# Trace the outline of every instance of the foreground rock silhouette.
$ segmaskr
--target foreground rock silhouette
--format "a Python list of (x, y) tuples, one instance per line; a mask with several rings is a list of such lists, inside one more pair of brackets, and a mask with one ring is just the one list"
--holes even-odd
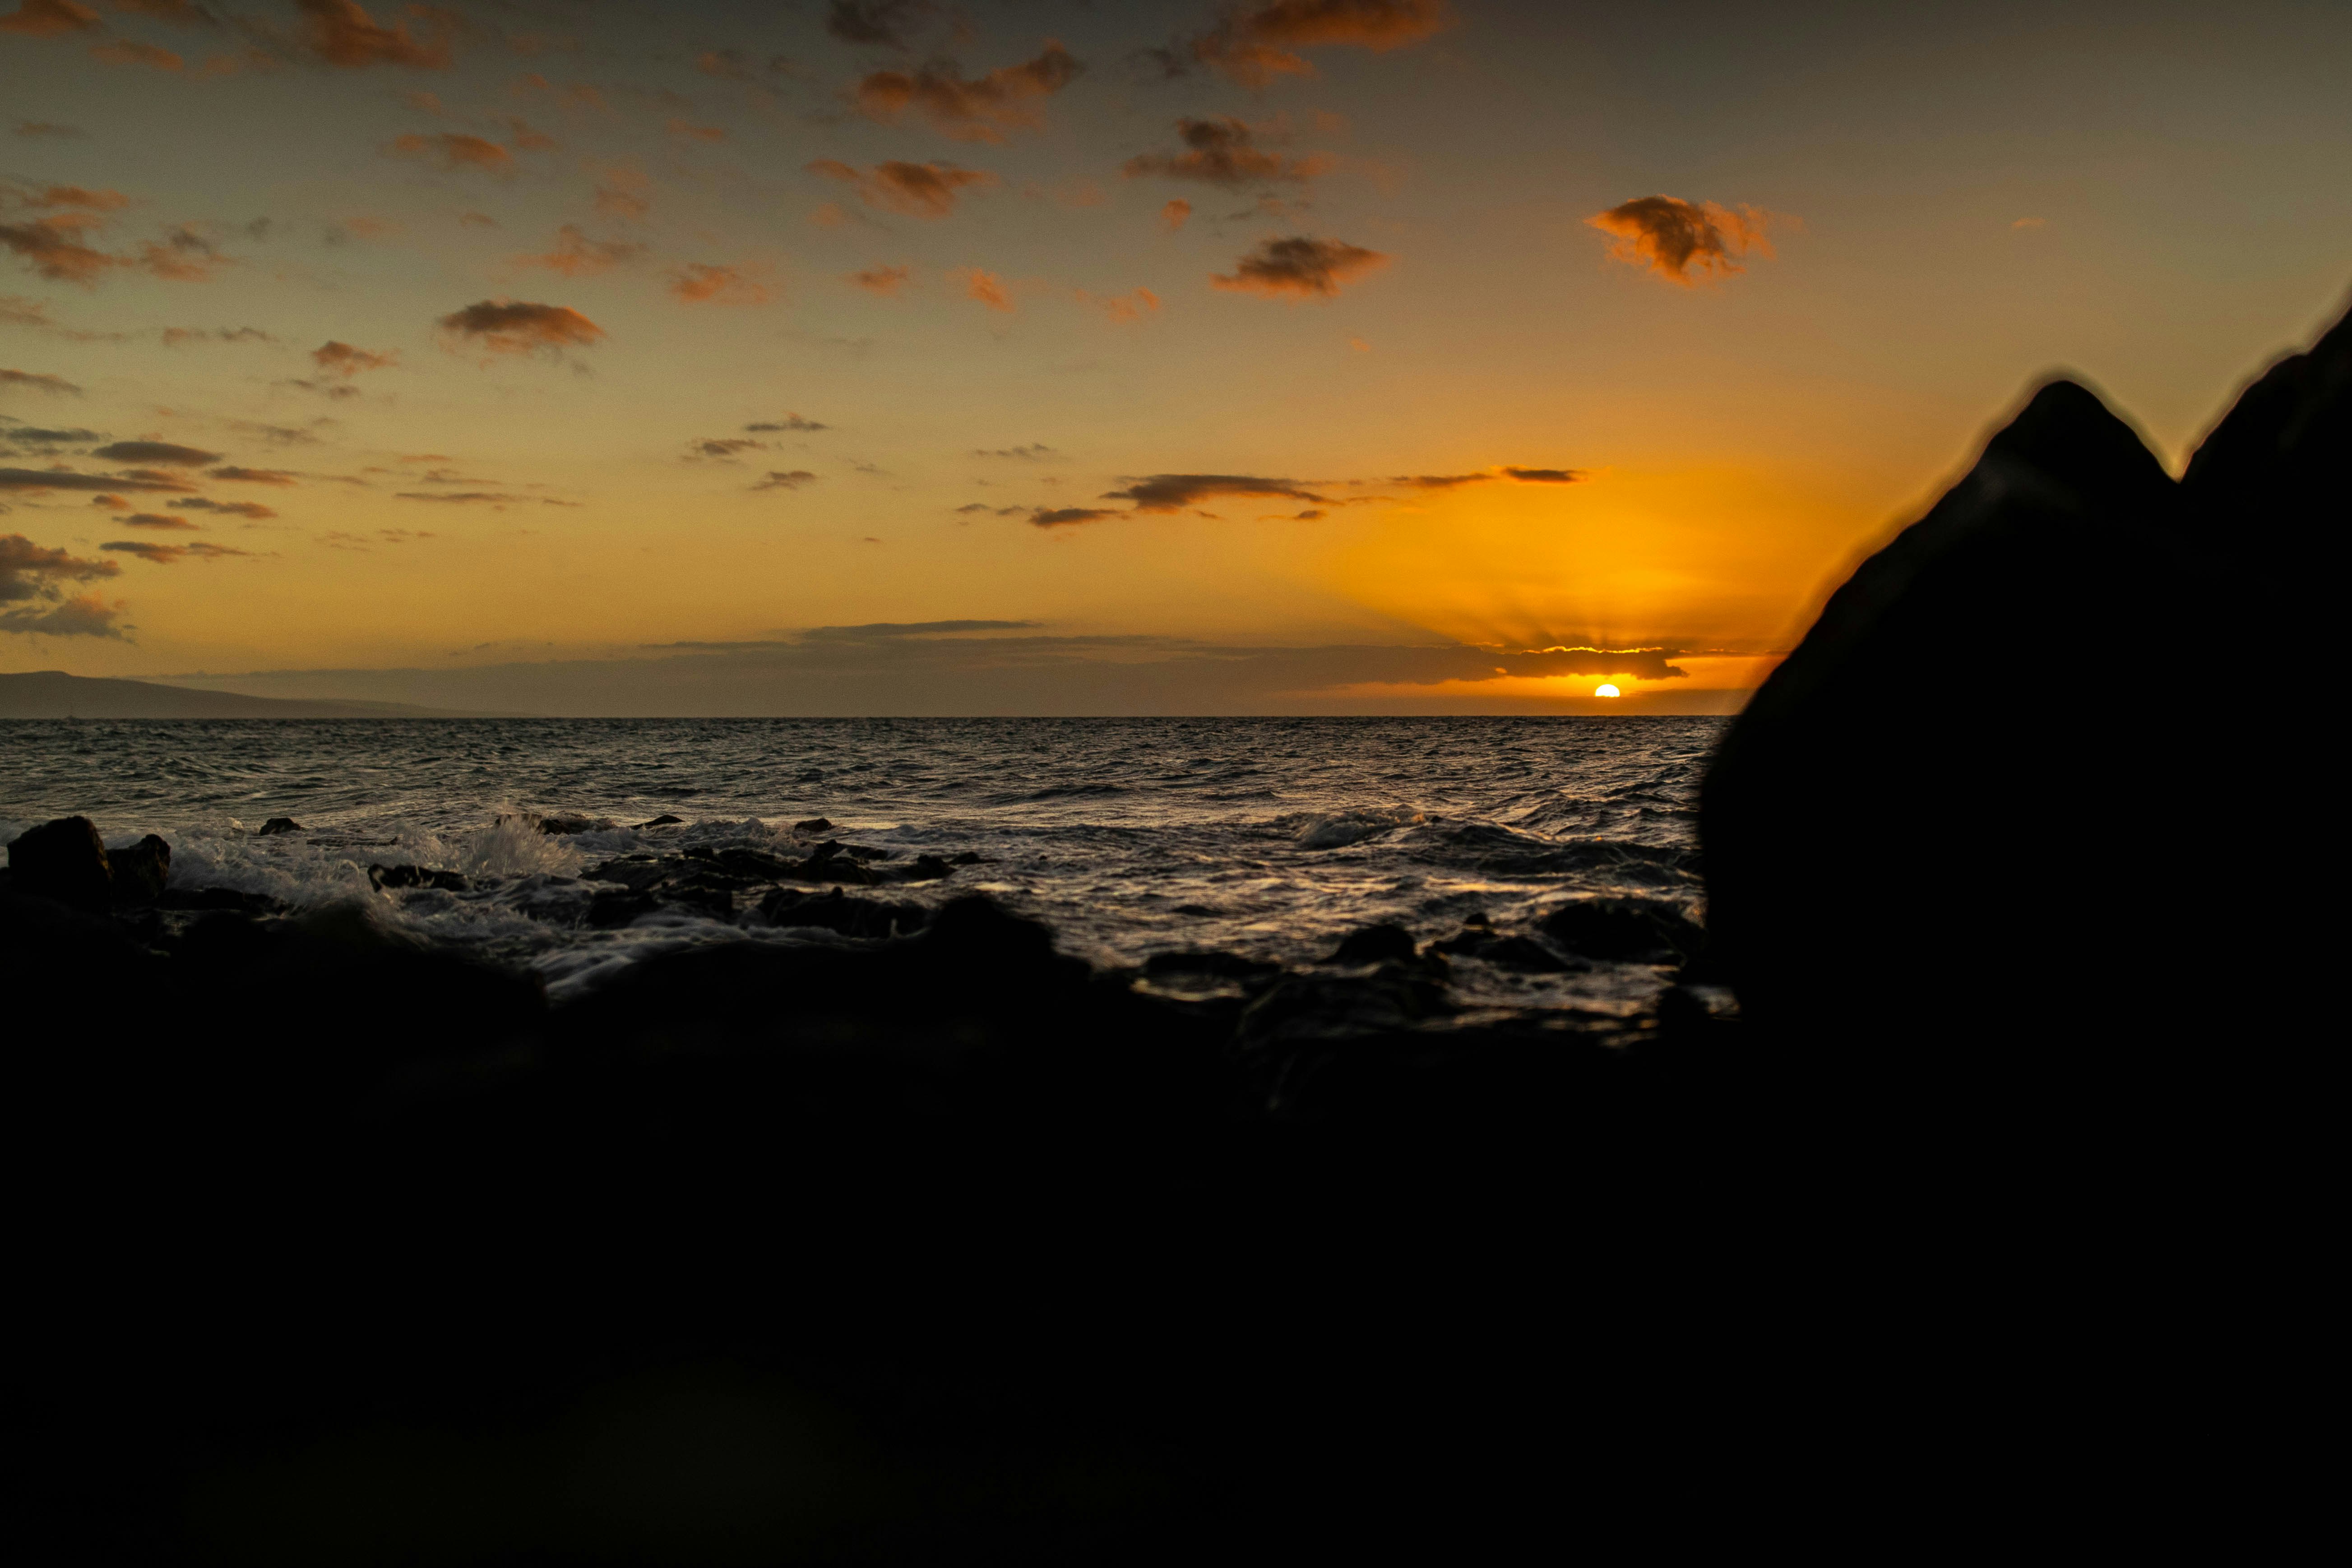
[[(2352, 325), (2342, 324), (2250, 385), (2175, 484), (2131, 428), (2074, 382), (2045, 384), (1927, 515), (1859, 567), (1726, 734), (1702, 792), (1710, 962), (1736, 988), (1750, 1022), (1841, 1068), (1925, 1047), (2088, 1035), (2147, 1046), (2218, 1028), (2242, 1036), (2265, 1010), (2260, 970), (2307, 943), (2288, 867), (2319, 847), (2304, 742), (2284, 726), (2304, 721), (2324, 596), (2337, 592), (2347, 509), (2340, 468), (2352, 445)], [(2090, 907), (2053, 897), (2044, 874), (2063, 867), (2066, 882), (2102, 890)], [(2076, 1044), (2063, 1058), (2074, 1071), (2106, 1072), (2107, 1056)], [(2235, 637), (2260, 663), (2236, 685)], [(2269, 806), (2286, 812), (2255, 827), (2229, 818)]]

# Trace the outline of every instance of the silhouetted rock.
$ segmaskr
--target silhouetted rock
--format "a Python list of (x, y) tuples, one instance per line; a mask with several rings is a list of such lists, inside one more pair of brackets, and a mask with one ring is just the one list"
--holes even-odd
[[(1735, 986), (1748, 1019), (1821, 1046), (2065, 1030), (2154, 1005), (2157, 971), (2173, 966), (2175, 910), (2198, 903), (2200, 871), (2180, 849), (2179, 827), (2210, 816), (2224, 763), (2209, 740), (2183, 733), (2200, 693), (2191, 682), (2156, 681), (2137, 663), (2200, 621), (2214, 595), (2189, 548), (2180, 492), (2134, 431), (2078, 384), (2046, 384), (1926, 517), (1862, 564), (1726, 733), (1703, 786), (1702, 833), (1711, 964)], [(2051, 876), (2096, 901), (2078, 910), (2049, 907)]]
[(798, 833), (811, 835), (830, 833), (835, 826), (824, 816), (797, 822), (793, 826), (793, 830)]
[(626, 926), (640, 917), (652, 912), (660, 907), (659, 901), (652, 893), (640, 890), (615, 891), (600, 889), (593, 894), (583, 922), (594, 929), (614, 929)]
[(95, 826), (85, 816), (57, 819), (27, 830), (7, 846), (14, 890), (17, 895), (49, 899), (77, 910), (95, 911), (106, 910), (112, 899), (112, 879), (107, 851)]
[(909, 881), (936, 880), (951, 876), (955, 868), (950, 862), (937, 856), (926, 854), (919, 856), (901, 871), (902, 879)]
[(578, 814), (558, 814), (538, 817), (533, 825), (539, 833), (552, 836), (572, 836), (593, 831), (612, 830), (618, 826), (609, 818), (592, 817)]
[(1351, 932), (1342, 940), (1338, 949), (1323, 962), (1329, 963), (1351, 965), (1413, 958), (1417, 943), (1410, 931), (1392, 924), (1378, 924)]
[(273, 836), (308, 831), (303, 826), (291, 817), (278, 816), (268, 819), (258, 831), (260, 836)]
[(635, 891), (643, 891), (672, 875), (682, 867), (683, 861), (645, 856), (629, 856), (607, 861), (581, 873), (584, 880), (617, 882)]
[(884, 938), (911, 934), (924, 928), (929, 913), (919, 906), (850, 898), (839, 887), (825, 894), (813, 894), (782, 887), (766, 896), (759, 906), (759, 913), (776, 928), (816, 927), (859, 938)]
[(1454, 937), (1429, 944), (1429, 952), (1448, 957), (1472, 957), (1499, 968), (1528, 973), (1562, 973), (1576, 967), (1533, 939), (1524, 936), (1500, 936), (1483, 926), (1467, 927)]
[(669, 826), (682, 825), (684, 819), (672, 814), (662, 814), (655, 818), (639, 826), (639, 830)]
[(384, 866), (372, 864), (367, 870), (371, 885), (379, 889), (396, 889), (424, 888), (452, 891), (465, 891), (470, 887), (467, 879), (460, 873), (413, 865)]
[(1701, 950), (1706, 933), (1674, 905), (1657, 900), (1606, 897), (1575, 900), (1549, 912), (1538, 923), (1538, 930), (1570, 952), (1591, 958), (1640, 963), (1679, 963)]
[(111, 901), (118, 906), (142, 906), (154, 904), (163, 892), (168, 878), (172, 856), (171, 846), (158, 835), (149, 834), (136, 845), (107, 853), (111, 878)]
[(1281, 964), (1250, 959), (1222, 951), (1153, 953), (1143, 964), (1144, 974), (1156, 981), (1199, 979), (1251, 985), (1273, 980), (1283, 973)]

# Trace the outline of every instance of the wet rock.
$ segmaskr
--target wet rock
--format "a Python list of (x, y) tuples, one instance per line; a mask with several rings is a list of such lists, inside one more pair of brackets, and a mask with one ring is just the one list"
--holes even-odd
[(703, 885), (670, 883), (661, 886), (656, 896), (664, 906), (686, 910), (718, 921), (731, 922), (736, 915), (733, 889)]
[(1564, 973), (1577, 967), (1533, 939), (1524, 936), (1498, 936), (1483, 925), (1466, 928), (1455, 937), (1430, 944), (1428, 951), (1435, 955), (1473, 957), (1498, 968), (1526, 973)]
[(975, 852), (966, 851), (946, 858), (949, 865), (958, 867), (992, 863), (983, 857)]
[(638, 830), (642, 830), (663, 826), (682, 825), (685, 819), (670, 814), (663, 814), (649, 821), (640, 825)]
[(149, 834), (133, 846), (107, 854), (112, 880), (111, 901), (118, 907), (151, 906), (163, 894), (168, 879), (172, 854), (170, 844), (159, 836)]
[(649, 857), (625, 857), (604, 862), (582, 873), (584, 880), (620, 883), (634, 891), (644, 891), (679, 870), (683, 862)]
[(955, 868), (950, 862), (936, 856), (927, 854), (919, 856), (900, 872), (902, 879), (909, 881), (937, 880), (952, 875)]
[(28, 830), (7, 846), (14, 890), (17, 895), (48, 899), (74, 909), (95, 912), (106, 910), (112, 899), (112, 877), (108, 854), (97, 829), (88, 817), (73, 816), (54, 820)]
[(611, 830), (619, 826), (608, 818), (592, 817), (577, 814), (560, 814), (540, 816), (535, 823), (536, 831), (551, 836), (572, 836), (588, 832)]
[(1597, 959), (1631, 963), (1678, 963), (1702, 950), (1706, 932), (1674, 905), (1658, 900), (1605, 897), (1575, 900), (1549, 912), (1538, 922), (1538, 929), (1571, 952)]
[[(2169, 679), (2104, 681), (2094, 702), (2058, 698), (2002, 675), (2002, 661), (2063, 636), (2070, 647), (2158, 647), (2213, 616), (2215, 576), (2192, 552), (2179, 490), (2135, 431), (2079, 384), (2045, 384), (1928, 514), (1860, 566), (1725, 734), (1702, 787), (1701, 829), (1711, 952), (1755, 1026), (1843, 1050), (1868, 1050), (1893, 1031), (1901, 1039), (2084, 1026), (2171, 962), (2173, 910), (2197, 900), (2193, 858), (2168, 852), (2179, 830), (2224, 795), (2225, 748), (2183, 742), (2179, 725), (2200, 694)], [(2022, 889), (2054, 872), (2101, 905), (2077, 919), (2019, 918)]]
[(1415, 955), (1416, 942), (1411, 932), (1397, 925), (1383, 923), (1365, 928), (1349, 934), (1335, 952), (1323, 961), (1327, 963), (1350, 965), (1411, 959)]
[(686, 851), (688, 860), (702, 862), (751, 882), (773, 882), (789, 877), (794, 863), (763, 852), (745, 847), (717, 848), (698, 846)]
[(929, 912), (918, 905), (852, 898), (837, 888), (825, 894), (813, 894), (781, 887), (767, 896), (759, 906), (759, 912), (771, 925), (781, 928), (818, 927), (853, 937), (876, 939), (911, 934), (928, 924)]
[(821, 816), (793, 823), (793, 832), (812, 836), (832, 832), (834, 826), (828, 819)]
[(805, 860), (788, 866), (781, 874), (782, 879), (814, 882), (833, 882), (856, 886), (877, 886), (886, 879), (862, 864), (835, 841), (828, 841), (818, 847)]
[(463, 875), (451, 870), (436, 869), (413, 865), (386, 866), (378, 864), (368, 867), (370, 884), (380, 891), (420, 888), (451, 891), (466, 891), (470, 884)]
[(268, 818), (258, 831), (258, 836), (273, 836), (309, 831), (293, 818), (283, 816)]
[(1444, 988), (1418, 966), (1390, 962), (1365, 976), (1290, 975), (1281, 980), (1244, 1011), (1236, 1034), (1236, 1043), (1244, 1049), (1262, 1049), (1283, 1043), (1356, 1039), (1408, 1031), (1420, 1023), (1452, 1011)]
[(583, 924), (595, 929), (615, 929), (628, 925), (640, 917), (653, 912), (660, 907), (660, 901), (650, 892), (632, 889), (625, 891), (598, 890), (593, 897), (583, 918)]
[(1144, 975), (1154, 981), (1203, 980), (1248, 985), (1269, 982), (1283, 973), (1282, 965), (1216, 951), (1154, 953), (1143, 964)]

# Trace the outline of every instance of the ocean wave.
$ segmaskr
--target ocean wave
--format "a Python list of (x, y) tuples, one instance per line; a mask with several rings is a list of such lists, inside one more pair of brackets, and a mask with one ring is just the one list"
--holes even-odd
[(1290, 837), (1301, 848), (1320, 850), (1342, 847), (1386, 834), (1399, 827), (1418, 825), (1425, 820), (1423, 812), (1410, 807), (1393, 806), (1324, 814), (1314, 814), (1297, 819)]

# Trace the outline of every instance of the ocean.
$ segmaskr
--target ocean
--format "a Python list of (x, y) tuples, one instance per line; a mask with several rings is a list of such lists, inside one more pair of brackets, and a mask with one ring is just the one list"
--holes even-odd
[[(659, 906), (610, 930), (584, 922), (601, 885), (588, 876), (619, 858), (741, 848), (796, 860), (827, 839), (875, 852), (885, 874), (921, 855), (970, 858), (942, 879), (889, 885), (879, 895), (930, 907), (977, 891), (1053, 927), (1061, 950), (1104, 967), (1140, 967), (1155, 955), (1213, 951), (1297, 968), (1328, 957), (1346, 933), (1385, 921), (1433, 941), (1483, 917), (1496, 931), (1517, 930), (1574, 895), (1631, 895), (1703, 916), (1695, 850), (1696, 789), (1723, 719), (1675, 717), (1370, 719), (0, 721), (0, 841), (58, 815), (89, 816), (112, 847), (157, 832), (173, 845), (172, 887), (264, 893), (299, 909), (355, 902), (386, 927), (536, 973), (560, 1001), (649, 954), (714, 942), (845, 942), (824, 929), (767, 927), (751, 889), (728, 910)], [(1653, 1005), (1669, 973), (1659, 964), (1592, 963), (1538, 971), (1457, 962), (1456, 995), (1475, 1015), (1560, 1008), (1626, 1016)], [(458, 872), (466, 887), (377, 889), (368, 868), (405, 864)], [(536, 825), (552, 814), (613, 824), (554, 836)], [(262, 837), (264, 822), (282, 816), (303, 830)]]

